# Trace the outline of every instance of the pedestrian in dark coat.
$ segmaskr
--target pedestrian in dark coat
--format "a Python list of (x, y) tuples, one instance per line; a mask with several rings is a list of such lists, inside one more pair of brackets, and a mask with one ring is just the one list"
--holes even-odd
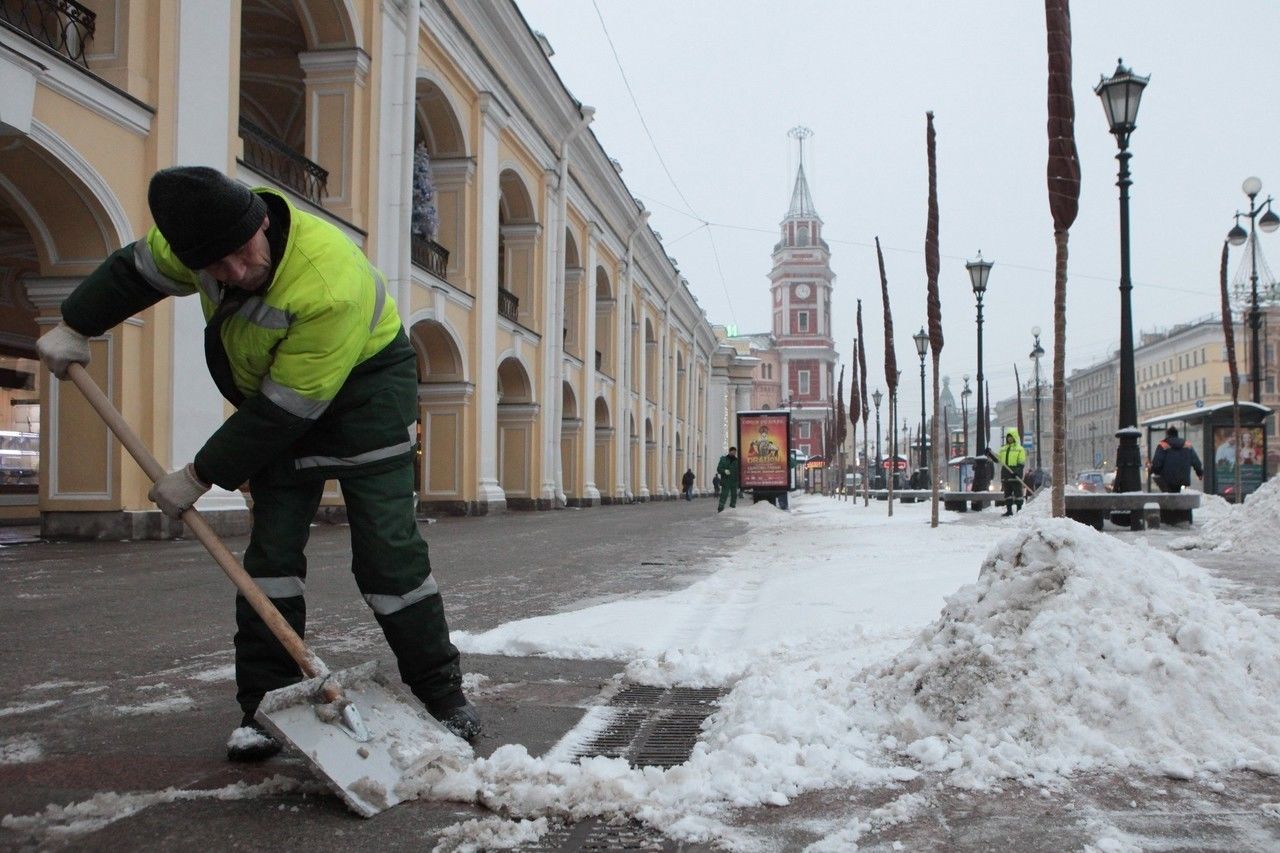
[(1179, 436), (1176, 427), (1169, 427), (1166, 431), (1166, 436), (1158, 445), (1150, 465), (1150, 469), (1154, 479), (1161, 491), (1172, 493), (1180, 492), (1183, 487), (1190, 485), (1190, 473), (1193, 468), (1198, 478), (1203, 478), (1203, 469), (1201, 461), (1193, 447), (1183, 438)]
[(691, 501), (693, 496), (693, 487), (695, 480), (695, 476), (691, 469), (687, 469), (682, 478), (682, 491), (685, 499)]
[(727, 499), (731, 508), (736, 508), (739, 488), (739, 460), (736, 447), (730, 447), (726, 455), (722, 456), (717, 465), (717, 473), (720, 478), (720, 495), (718, 505), (718, 512), (724, 510)]
[(721, 490), (721, 481), (718, 473), (714, 475), (712, 480), (713, 492), (716, 497), (719, 497)]

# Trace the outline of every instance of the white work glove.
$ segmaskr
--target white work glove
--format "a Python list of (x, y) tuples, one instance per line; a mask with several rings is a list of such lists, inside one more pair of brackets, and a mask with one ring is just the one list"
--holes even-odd
[(212, 487), (198, 480), (193, 465), (189, 464), (165, 475), (155, 482), (148, 494), (148, 498), (155, 502), (164, 514), (172, 518), (180, 518), (183, 512), (190, 507)]
[(37, 349), (41, 360), (58, 379), (65, 380), (69, 366), (73, 363), (87, 365), (90, 360), (90, 349), (87, 337), (62, 322), (37, 340)]

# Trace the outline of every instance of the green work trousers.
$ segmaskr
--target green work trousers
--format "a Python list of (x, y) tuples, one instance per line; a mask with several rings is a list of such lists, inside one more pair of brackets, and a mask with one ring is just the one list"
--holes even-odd
[[(339, 477), (347, 512), (351, 539), (351, 567), (358, 588), (373, 611), (397, 660), (402, 680), (426, 705), (461, 689), (461, 674), (457, 650), (450, 641), (441, 598), (430, 570), (428, 547), (416, 524), (411, 456), (400, 464), (374, 472)], [(324, 481), (281, 475), (281, 466), (270, 466), (251, 480), (253, 531), (243, 560), (246, 569), (301, 637), (304, 633), (306, 614), (304, 594), (307, 563), (304, 551), (324, 487)], [(253, 714), (265, 693), (301, 680), (300, 669), (242, 596), (237, 595), (235, 649), (237, 700), (246, 714)]]
[(739, 489), (737, 478), (722, 478), (718, 506), (718, 511), (724, 509), (726, 504), (727, 499), (731, 508), (736, 508)]

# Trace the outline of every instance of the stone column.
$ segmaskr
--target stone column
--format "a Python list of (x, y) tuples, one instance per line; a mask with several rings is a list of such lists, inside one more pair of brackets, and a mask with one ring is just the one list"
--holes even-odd
[[(543, 221), (550, 224), (548, 236), (543, 242), (541, 326), (542, 334), (540, 347), (541, 395), (541, 447), (538, 456), (540, 468), (538, 504), (539, 509), (553, 509), (564, 501), (562, 459), (563, 393), (564, 325), (563, 298), (565, 254), (565, 224), (557, 215), (560, 194), (566, 189), (558, 184), (558, 172), (553, 168), (544, 170), (544, 206)], [(506, 239), (509, 249), (511, 245), (509, 235)]]
[[(178, 7), (178, 44), (179, 68), (174, 96), (176, 137), (173, 155), (176, 163), (234, 170), (237, 151), (231, 150), (227, 130), (227, 113), (239, 100), (233, 82), (237, 77), (228, 45), (239, 36), (232, 28), (232, 10), (228, 4), (185, 4)], [(173, 335), (168, 362), (174, 370), (168, 467), (175, 469), (189, 462), (227, 415), (224, 400), (205, 371), (196, 367), (204, 365), (203, 334), (205, 323), (198, 297), (173, 299)], [(246, 526), (245, 502), (241, 493), (215, 487), (195, 504), (203, 512), (229, 512), (242, 519), (237, 524)], [(163, 453), (157, 453), (164, 464)]]
[(496, 340), (498, 301), (499, 158), (499, 135), (510, 115), (490, 92), (480, 95), (481, 135), (477, 148), (478, 166), (478, 255), (476, 275), (477, 288), (474, 321), (477, 327), (475, 381), (477, 406), (477, 491), (475, 499), (478, 511), (483, 513), (506, 510), (506, 500), (497, 475), (498, 444), (497, 427), (497, 397), (498, 389)]
[(366, 207), (356, 177), (356, 166), (365, 162), (364, 139), (367, 122), (365, 90), (370, 61), (369, 55), (359, 48), (303, 52), (298, 56), (305, 78), (306, 126), (305, 153), (308, 158), (328, 171), (324, 200), (325, 207), (339, 217), (358, 226), (368, 227), (361, 213)]
[(648, 480), (648, 442), (645, 426), (649, 411), (648, 398), (648, 357), (650, 344), (647, 339), (646, 330), (646, 314), (642, 305), (637, 317), (639, 324), (636, 336), (639, 348), (638, 369), (638, 388), (639, 410), (636, 418), (637, 424), (637, 433), (641, 442), (641, 451), (634, 490), (637, 497), (645, 501), (651, 495)]
[(582, 334), (583, 338), (579, 348), (583, 355), (583, 373), (581, 409), (580, 416), (583, 423), (583, 441), (581, 446), (583, 479), (581, 499), (583, 506), (594, 506), (600, 502), (600, 493), (596, 483), (595, 458), (595, 444), (596, 354), (597, 306), (596, 277), (598, 243), (602, 232), (594, 222), (588, 228), (585, 269), (582, 274), (581, 291), (578, 301), (585, 322)]
[(631, 299), (630, 264), (624, 264), (618, 275), (615, 300), (616, 314), (614, 326), (615, 378), (615, 438), (614, 442), (615, 474), (614, 499), (625, 503), (629, 492), (633, 492), (629, 461), (630, 457), (631, 371), (629, 324)]

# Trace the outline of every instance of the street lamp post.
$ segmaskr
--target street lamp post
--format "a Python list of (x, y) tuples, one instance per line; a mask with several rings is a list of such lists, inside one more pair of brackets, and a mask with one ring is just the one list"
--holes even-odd
[(1034, 337), (1034, 345), (1030, 355), (1034, 365), (1035, 396), (1034, 401), (1035, 437), (1036, 468), (1038, 473), (1042, 468), (1041, 433), (1041, 393), (1040, 360), (1045, 353), (1040, 344), (1040, 335), (1041, 331), (1039, 326), (1034, 326), (1031, 331)]
[(967, 374), (963, 376), (964, 386), (961, 394), (964, 450), (961, 455), (967, 457), (969, 453), (968, 400), (973, 392), (969, 384), (970, 378)]
[(1096, 439), (1097, 423), (1089, 423), (1090, 439), (1090, 467), (1096, 467), (1099, 461), (1096, 449)]
[(1130, 155), (1128, 149), (1130, 136), (1135, 127), (1141, 96), (1149, 78), (1135, 75), (1120, 60), (1113, 75), (1100, 81), (1094, 91), (1100, 98), (1107, 115), (1110, 131), (1116, 138), (1119, 150), (1116, 158), (1119, 163), (1118, 175), (1120, 223), (1120, 250), (1121, 266), (1119, 287), (1121, 297), (1119, 375), (1119, 428), (1116, 434), (1119, 440), (1116, 457), (1115, 493), (1141, 491), (1141, 453), (1138, 442), (1141, 432), (1137, 425), (1137, 412), (1134, 344), (1132, 328), (1129, 219)]
[[(1228, 242), (1237, 247), (1248, 241), (1250, 245), (1250, 275), (1251, 297), (1249, 316), (1249, 325), (1252, 332), (1250, 363), (1250, 378), (1254, 403), (1261, 403), (1262, 381), (1261, 313), (1259, 304), (1256, 237), (1255, 226), (1270, 234), (1280, 225), (1280, 218), (1271, 209), (1272, 198), (1268, 196), (1265, 201), (1254, 203), (1261, 190), (1263, 183), (1256, 177), (1249, 177), (1242, 183), (1242, 189), (1249, 199), (1249, 210), (1245, 213), (1237, 212), (1235, 225), (1228, 234)], [(1247, 234), (1239, 223), (1240, 216), (1248, 216), (1251, 228)]]
[(926, 428), (926, 410), (925, 406), (926, 386), (926, 369), (925, 360), (929, 344), (929, 336), (922, 326), (920, 330), (913, 338), (920, 360), (921, 406), (921, 413), (919, 437), (920, 468), (929, 471), (929, 461), (927, 456), (925, 436)]
[[(990, 484), (992, 474), (991, 467), (985, 457), (987, 449), (987, 439), (984, 420), (984, 391), (983, 354), (983, 300), (993, 262), (984, 260), (979, 251), (977, 260), (966, 262), (966, 268), (970, 276), (972, 288), (976, 299), (977, 316), (977, 429), (974, 456), (979, 458), (974, 467), (973, 491), (986, 491)], [(974, 510), (981, 510), (985, 505), (980, 502), (974, 502)]]
[(881, 431), (880, 408), (883, 397), (882, 393), (878, 388), (871, 394), (876, 413), (876, 438), (875, 451), (876, 479), (879, 480), (883, 471), (883, 461), (881, 455)]

